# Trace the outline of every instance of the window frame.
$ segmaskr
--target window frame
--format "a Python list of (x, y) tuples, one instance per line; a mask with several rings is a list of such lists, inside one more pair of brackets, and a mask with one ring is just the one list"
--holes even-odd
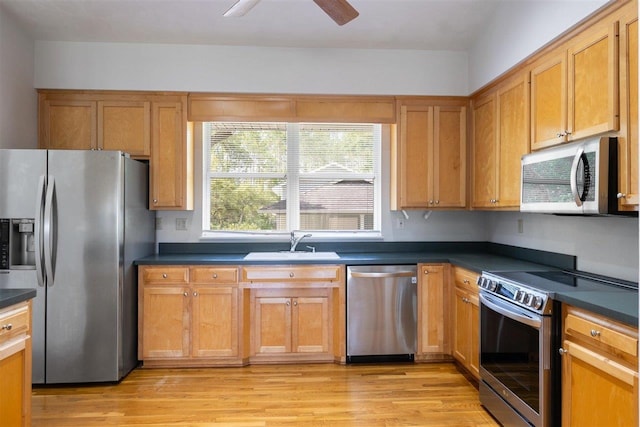
[[(210, 230), (210, 179), (221, 178), (210, 171), (209, 141), (204, 136), (207, 122), (201, 122), (199, 129), (202, 147), (202, 229), (201, 240), (211, 239), (232, 241), (249, 240), (253, 241), (268, 240), (272, 241), (274, 237), (280, 237), (289, 238), (291, 231), (302, 232), (298, 229), (300, 222), (299, 197), (299, 182), (306, 177), (318, 178), (323, 176), (317, 173), (301, 173), (299, 169), (299, 143), (298, 132), (300, 123), (294, 122), (286, 122), (287, 136), (287, 170), (284, 175), (286, 180), (287, 194), (287, 230)], [(373, 224), (373, 230), (303, 230), (311, 235), (313, 240), (329, 240), (333, 241), (348, 240), (382, 240), (382, 234), (382, 143), (383, 124), (362, 123), (374, 126), (373, 174), (326, 174), (328, 178), (367, 179), (373, 179), (374, 189)], [(277, 172), (268, 174), (256, 174), (255, 177), (281, 177)], [(244, 178), (252, 175), (229, 173), (224, 178), (240, 177)], [(295, 133), (295, 138), (290, 138), (291, 133)]]

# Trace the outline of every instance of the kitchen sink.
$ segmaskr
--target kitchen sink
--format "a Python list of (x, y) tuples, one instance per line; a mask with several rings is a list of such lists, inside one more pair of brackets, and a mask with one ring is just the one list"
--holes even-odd
[(336, 252), (304, 252), (302, 251), (298, 252), (280, 251), (282, 252), (251, 252), (244, 257), (244, 260), (264, 261), (309, 260), (336, 260), (341, 259)]

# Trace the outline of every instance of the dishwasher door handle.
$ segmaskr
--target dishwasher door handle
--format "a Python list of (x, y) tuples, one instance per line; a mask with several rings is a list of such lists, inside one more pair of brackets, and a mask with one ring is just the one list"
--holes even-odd
[(385, 278), (408, 277), (415, 277), (417, 272), (413, 271), (407, 271), (385, 272), (357, 272), (351, 271), (351, 276), (355, 278)]

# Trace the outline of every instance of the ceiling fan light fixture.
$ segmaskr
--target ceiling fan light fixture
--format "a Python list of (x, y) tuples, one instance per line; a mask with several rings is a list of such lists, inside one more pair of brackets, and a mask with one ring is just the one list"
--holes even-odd
[(225, 17), (239, 17), (243, 16), (257, 4), (261, 0), (239, 0), (229, 8), (223, 15)]

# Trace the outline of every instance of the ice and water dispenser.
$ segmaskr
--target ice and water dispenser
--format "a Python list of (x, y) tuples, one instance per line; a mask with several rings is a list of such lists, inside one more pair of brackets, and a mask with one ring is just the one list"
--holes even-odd
[(34, 219), (14, 219), (0, 218), (0, 270), (19, 269), (35, 269), (35, 262), (36, 264), (34, 233), (35, 223)]

